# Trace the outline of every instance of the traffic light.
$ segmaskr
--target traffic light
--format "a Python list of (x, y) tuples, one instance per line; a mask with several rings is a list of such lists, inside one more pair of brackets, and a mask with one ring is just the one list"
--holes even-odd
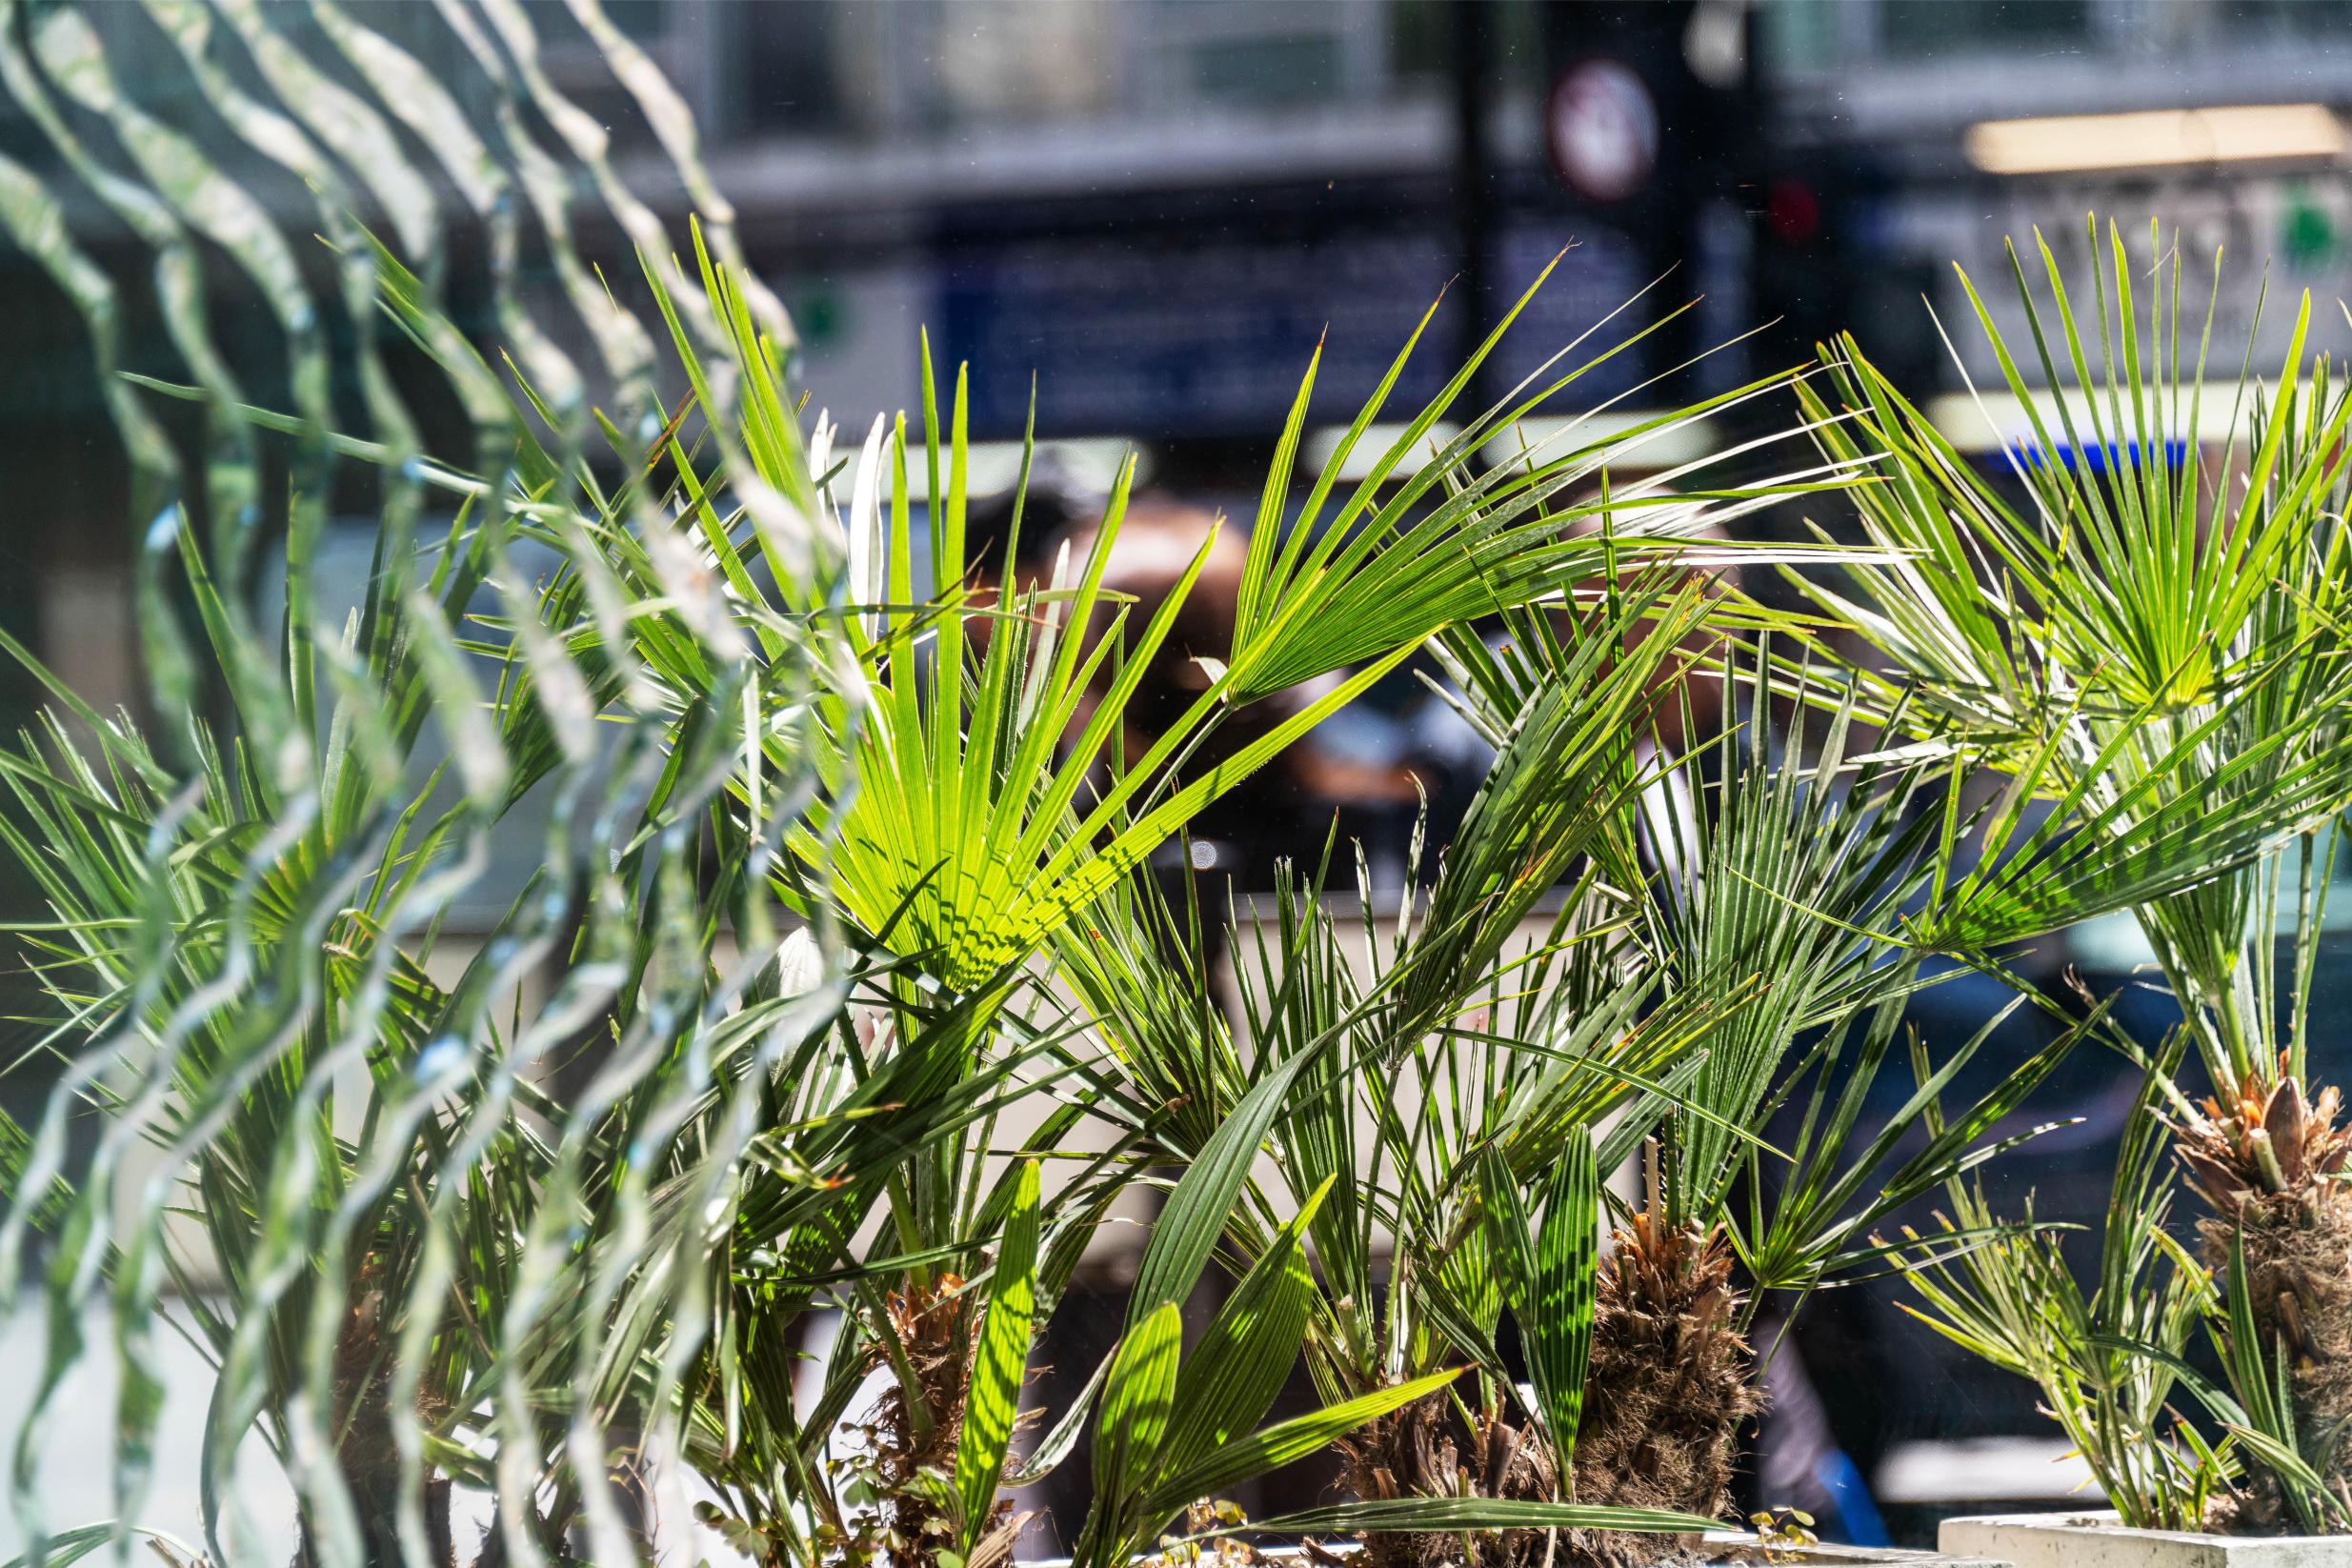
[(1764, 138), (1757, 171), (1746, 188), (1754, 238), (1754, 304), (1759, 322), (1770, 322), (1763, 338), (1767, 363), (1811, 361), (1817, 345), (1842, 332), (1855, 332), (1868, 346), (1874, 362), (1904, 387), (1929, 387), (1940, 380), (1941, 351), (1927, 306), (1938, 281), (1932, 267), (1894, 252), (1888, 220), (1897, 191), (1891, 176), (1854, 149), (1788, 151)]
[[(1721, 0), (1549, 0), (1541, 7), (1541, 42), (1548, 90), (1544, 102), (1545, 145), (1559, 190), (1580, 229), (1606, 226), (1638, 250), (1646, 280), (1674, 274), (1659, 295), (1673, 306), (1725, 284), (1709, 275), (1717, 250), (1707, 238), (1710, 211), (1734, 197), (1738, 181), (1737, 153), (1751, 94), (1744, 67), (1702, 78), (1693, 60), (1704, 62), (1705, 29), (1722, 20), (1745, 28), (1739, 15), (1718, 16)], [(1679, 363), (1706, 347), (1716, 326), (1701, 312), (1691, 312), (1667, 329), (1673, 341), (1660, 345), (1660, 358)]]

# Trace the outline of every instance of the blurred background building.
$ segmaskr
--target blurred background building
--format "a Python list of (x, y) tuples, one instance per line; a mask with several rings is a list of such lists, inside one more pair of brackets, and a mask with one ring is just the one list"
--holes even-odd
[[(1437, 313), (1390, 406), (1415, 408), (1558, 255), (1478, 391), (1491, 399), (1588, 330), (1590, 352), (1636, 337), (1557, 410), (1620, 421), (1808, 359), (1815, 340), (1845, 329), (1933, 408), (1962, 450), (1991, 457), (2018, 433), (2014, 399), (1953, 395), (1996, 381), (1949, 262), (2001, 284), (2004, 237), (2040, 232), (2074, 272), (2089, 211), (2178, 237), (2194, 313), (2217, 249), (2230, 268), (2213, 342), (2273, 355), (2306, 288), (2323, 345), (2352, 338), (2335, 301), (2352, 296), (2352, 0), (606, 0), (610, 14), (687, 93), (750, 255), (788, 304), (802, 340), (799, 379), (849, 432), (920, 401), (918, 336), (972, 370), (975, 488), (1005, 484), (1029, 419), (1079, 512), (1130, 448), (1172, 504), (1246, 518), (1301, 374), (1323, 345), (1306, 459), (1315, 464), (1433, 303)], [(1846, 1538), (1915, 1535), (1937, 1510), (2058, 1494), (2070, 1482), (2022, 1389), (1935, 1347), (1876, 1291), (1818, 1304), (1757, 1483), (1776, 1501), (1825, 1498)], [(124, 474), (76, 319), (29, 259), (0, 252), (1, 626), (93, 700), (140, 704)], [(1261, 799), (1301, 824), (1340, 816), (1394, 873), (1412, 810), (1396, 780), (1477, 773), (1417, 683), (1402, 678), (1331, 728), (1317, 767), (1271, 778)], [(2041, 1111), (2089, 1119), (2015, 1164), (2008, 1191), (2039, 1190), (2045, 1217), (2097, 1217), (2128, 1082), (2105, 1062), (2081, 1061)], [(625, 171), (658, 200), (650, 131), (561, 4), (531, 4), (552, 76), (606, 125)], [(196, 109), (176, 53), (141, 7), (97, 9), (125, 85), (159, 113)], [(428, 61), (461, 49), (432, 7), (350, 3)], [(2127, 932), (2083, 931), (2061, 952), (2102, 989), (2124, 983), (2139, 959)], [(1664, 465), (1788, 415), (1736, 411), (1651, 452)], [(21, 719), (39, 694), (12, 663), (0, 667), (0, 718)], [(0, 151), (39, 158), (40, 134), (0, 101)], [(624, 286), (630, 263), (614, 232), (580, 236)], [(2352, 1014), (2322, 1006), (2328, 1052), (2352, 1055)], [(108, 222), (70, 204), (64, 215), (104, 251)], [(2256, 329), (2248, 276), (2267, 267), (2269, 316)], [(285, 7), (270, 25), (299, 32), (311, 13)], [(2161, 1028), (2161, 997), (2133, 1004)]]
[[(1487, 380), (1496, 394), (1587, 328), (1608, 345), (1699, 302), (1578, 384), (1579, 409), (1620, 394), (1623, 416), (1805, 359), (1820, 335), (1848, 329), (1925, 396), (1960, 386), (1923, 298), (1958, 327), (1966, 312), (1947, 263), (1998, 277), (2002, 236), (2040, 229), (2062, 254), (2080, 251), (2088, 210), (2177, 232), (2193, 275), (2223, 246), (2239, 271), (2269, 266), (2273, 305), (2303, 286), (2333, 301), (2352, 278), (2352, 214), (2338, 112), (2352, 104), (2352, 5), (2343, 0), (612, 0), (608, 11), (694, 103), (714, 175), (802, 335), (803, 379), (849, 431), (918, 401), (918, 331), (944, 363), (972, 362), (975, 440), (1016, 439), (1029, 413), (1080, 481), (1104, 482), (1125, 446), (1141, 449), (1146, 479), (1213, 503), (1253, 494), (1283, 413), (1319, 341), (1318, 414), (1350, 414), (1432, 302), (1444, 301), (1391, 407), (1412, 406), (1565, 247)], [(18, 510), (45, 520), (32, 538), (10, 537), (0, 618), (86, 690), (136, 695), (116, 472), (76, 322), (24, 258), (10, 256), (0, 332), (11, 372), (0, 392), (0, 452), (39, 454)], [(560, 4), (533, 4), (551, 75), (652, 171), (651, 132)], [(192, 99), (175, 52), (138, 8), (101, 8), (125, 88), (164, 113)], [(431, 7), (366, 5), (366, 19), (431, 61), (461, 50)], [(0, 150), (43, 155), (19, 109), (0, 104)], [(624, 265), (615, 234), (582, 233), (585, 248)], [(1987, 374), (1972, 332), (1953, 332), (1962, 361)], [(271, 24), (293, 33), (313, 24), (290, 6)], [(2244, 322), (2222, 319), (2215, 342), (2239, 342)], [(1954, 420), (1980, 446), (2002, 432)]]

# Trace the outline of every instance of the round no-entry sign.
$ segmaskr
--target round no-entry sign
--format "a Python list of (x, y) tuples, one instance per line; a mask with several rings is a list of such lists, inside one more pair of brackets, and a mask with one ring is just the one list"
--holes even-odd
[(1656, 168), (1661, 130), (1655, 99), (1638, 74), (1621, 60), (1594, 55), (1568, 67), (1556, 81), (1547, 102), (1546, 131), (1551, 159), (1559, 176), (1576, 193), (1595, 202), (1615, 203), (1639, 192)]

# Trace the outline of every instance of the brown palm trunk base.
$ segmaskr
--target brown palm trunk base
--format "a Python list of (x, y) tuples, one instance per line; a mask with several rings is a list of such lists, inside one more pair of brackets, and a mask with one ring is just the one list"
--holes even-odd
[[(1718, 1518), (1727, 1514), (1741, 1427), (1761, 1411), (1749, 1346), (1733, 1326), (1739, 1297), (1731, 1285), (1732, 1255), (1723, 1236), (1655, 1223), (1649, 1214), (1638, 1214), (1600, 1266), (1593, 1340), (1574, 1465), (1577, 1499), (1586, 1503), (1662, 1509)], [(1693, 1544), (1685, 1538), (1621, 1532), (1578, 1532), (1570, 1561), (1581, 1568), (1637, 1568), (1675, 1558)]]
[[(2232, 1096), (2204, 1102), (2205, 1115), (2179, 1130), (2177, 1150), (2196, 1188), (2214, 1212), (2198, 1222), (2203, 1260), (2225, 1290), (2232, 1277), (2233, 1253), (2242, 1246), (2250, 1314), (2267, 1348), (2285, 1344), (2296, 1419), (2306, 1445), (2345, 1429), (2352, 1415), (2352, 1198), (2346, 1197), (2342, 1174), (2352, 1152), (2352, 1136), (2336, 1124), (2342, 1100), (2332, 1086), (2307, 1100), (2298, 1081), (2283, 1075), (2249, 1081)], [(2292, 1533), (2301, 1529), (2273, 1477), (2256, 1467), (2233, 1514), (2215, 1526), (2250, 1534)], [(2340, 1494), (2352, 1480), (2352, 1443), (2340, 1435), (2319, 1469)]]
[[(351, 1498), (360, 1530), (360, 1568), (407, 1568), (398, 1531), (398, 1492), (366, 1493), (352, 1487)], [(422, 1496), (429, 1546), (437, 1568), (454, 1568), (456, 1557), (451, 1527), (451, 1482), (445, 1478), (425, 1481)], [(306, 1524), (296, 1550), (293, 1568), (322, 1568), (327, 1558)]]
[[(1338, 1440), (1343, 1484), (1362, 1500), (1420, 1497), (1478, 1497), (1548, 1500), (1556, 1496), (1557, 1473), (1549, 1447), (1532, 1427), (1515, 1427), (1485, 1414), (1467, 1426), (1454, 1414), (1448, 1395), (1437, 1393), (1406, 1405)], [(1465, 1568), (1541, 1568), (1545, 1543), (1541, 1532), (1518, 1531), (1471, 1535), (1375, 1534), (1367, 1538), (1363, 1555), (1373, 1568), (1418, 1568), (1437, 1563), (1459, 1563)]]
[[(361, 1561), (367, 1568), (401, 1568), (405, 1561), (399, 1532), (402, 1473), (392, 1419), (392, 1367), (384, 1321), (385, 1297), (380, 1260), (372, 1254), (363, 1258), (338, 1335), (333, 1366), (335, 1460), (360, 1535)], [(429, 1547), (437, 1568), (455, 1568), (456, 1555), (452, 1534), (450, 1480), (427, 1478), (421, 1498)], [(323, 1556), (306, 1515), (296, 1549), (295, 1568), (318, 1568)], [(445, 1410), (431, 1391), (419, 1391), (417, 1419), (430, 1424)]]
[(938, 1551), (954, 1542), (953, 1522), (914, 1482), (924, 1471), (952, 1475), (968, 1389), (976, 1323), (961, 1277), (943, 1273), (925, 1290), (893, 1294), (888, 1300), (892, 1325), (914, 1369), (926, 1418), (918, 1420), (909, 1404), (906, 1390), (895, 1379), (882, 1395), (873, 1439), (882, 1491), (892, 1498), (891, 1555), (895, 1561), (921, 1564), (934, 1561)]
[[(1574, 1499), (1584, 1504), (1653, 1508), (1720, 1518), (1727, 1513), (1740, 1428), (1762, 1409), (1747, 1343), (1732, 1327), (1739, 1297), (1730, 1283), (1732, 1257), (1723, 1237), (1654, 1225), (1645, 1214), (1615, 1236), (1616, 1250), (1601, 1267), (1583, 1408), (1574, 1457)], [(1340, 1442), (1343, 1483), (1360, 1499), (1432, 1496), (1550, 1498), (1557, 1495), (1554, 1458), (1539, 1433), (1486, 1417), (1466, 1431), (1443, 1396), (1432, 1396), (1370, 1424)], [(1641, 1568), (1695, 1553), (1693, 1538), (1628, 1532), (1573, 1531), (1551, 1542), (1543, 1532), (1517, 1531), (1469, 1537), (1397, 1535), (1369, 1537), (1364, 1554), (1372, 1568), (1543, 1568), (1548, 1556), (1552, 1568)]]
[[(2240, 1206), (2238, 1224), (2215, 1216), (2199, 1221), (2204, 1260), (2225, 1285), (2230, 1277), (2233, 1236), (2241, 1234), (2251, 1313), (2261, 1334), (2273, 1347), (2283, 1341), (2290, 1358), (2290, 1384), (2297, 1421), (2306, 1444), (2342, 1428), (2352, 1412), (2352, 1208), (2333, 1181), (2300, 1191), (2251, 1196)], [(2301, 1528), (2272, 1476), (2257, 1471), (2232, 1523), (2239, 1531), (2263, 1534), (2297, 1533)], [(2340, 1495), (2352, 1481), (2352, 1443), (2339, 1437), (2320, 1471)]]

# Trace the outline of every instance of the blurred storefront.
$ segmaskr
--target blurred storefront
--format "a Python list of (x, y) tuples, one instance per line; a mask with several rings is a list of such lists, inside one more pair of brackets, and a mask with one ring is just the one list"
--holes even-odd
[[(975, 439), (1017, 437), (1035, 396), (1039, 436), (1145, 443), (1163, 480), (1215, 499), (1251, 490), (1299, 377), (1319, 342), (1318, 420), (1350, 413), (1432, 302), (1444, 301), (1396, 404), (1427, 394), (1471, 338), (1567, 247), (1491, 377), (1497, 392), (1605, 316), (1611, 340), (1696, 297), (1699, 307), (1579, 385), (1578, 397), (1664, 401), (1803, 358), (1818, 336), (1850, 327), (1924, 395), (1961, 385), (1920, 296), (1955, 324), (1968, 310), (1946, 261), (1998, 277), (2000, 235), (2040, 229), (2069, 260), (2089, 209), (2179, 234), (2193, 311), (2216, 247), (2273, 277), (2260, 359), (2306, 286), (2326, 305), (2352, 291), (2352, 210), (2340, 115), (2352, 102), (2347, 0), (1506, 0), (1457, 6), (1439, 0), (1149, 0), (1090, 6), (1053, 0), (609, 0), (613, 21), (679, 85), (701, 121), (705, 155), (801, 333), (804, 379), (847, 429), (918, 400), (917, 331), (928, 328), (940, 359), (973, 362)], [(42, 452), (43, 515), (88, 515), (93, 527), (16, 542), (25, 586), (0, 612), (77, 678), (131, 695), (127, 594), (103, 421), (70, 320), (30, 275), (0, 314), (15, 374), (0, 400), (0, 442)], [(621, 169), (675, 215), (688, 198), (654, 179), (653, 135), (561, 3), (528, 3), (541, 70), (606, 128)], [(140, 7), (99, 12), (128, 86), (162, 113), (186, 97), (177, 53)], [(372, 6), (366, 20), (431, 63), (468, 49), (431, 7)], [(1665, 385), (1651, 378), (1766, 321), (1775, 324)], [(0, 112), (0, 147), (24, 153), (41, 140)], [(628, 284), (616, 234), (580, 236)], [(1973, 374), (1989, 374), (1971, 332), (1951, 332)], [(268, 25), (295, 33), (318, 24), (289, 7)], [(2244, 323), (2221, 320), (2214, 341), (2236, 344)]]
[[(1960, 388), (1954, 352), (1980, 386), (2000, 379), (1950, 263), (1997, 287), (1980, 290), (2005, 331), (2018, 322), (2006, 299), (2005, 237), (2044, 236), (2066, 276), (2085, 276), (2086, 213), (2116, 221), (2143, 251), (2152, 221), (2180, 251), (2184, 316), (2201, 326), (2217, 251), (2232, 270), (2267, 268), (2271, 291), (2254, 361), (2282, 352), (2298, 292), (2308, 288), (2341, 332), (2337, 300), (2352, 295), (2352, 195), (2342, 114), (2352, 102), (2352, 7), (2340, 0), (2058, 0), (1952, 6), (1911, 0), (1768, 0), (1757, 14), (1758, 72), (1765, 87), (1779, 179), (1818, 186), (1829, 266), (1812, 279), (1786, 278), (1775, 301), (1821, 330), (1848, 329), (1918, 377), (1921, 393)], [(2253, 323), (2241, 312), (2252, 291), (2224, 289), (2212, 337), (2232, 376)], [(1949, 347), (1938, 337), (1921, 294), (1951, 330)]]
[[(1040, 435), (1121, 435), (1171, 446), (1269, 438), (1320, 341), (1322, 407), (1352, 410), (1432, 304), (1447, 301), (1399, 399), (1434, 392), (1462, 341), (1573, 245), (1497, 372), (1507, 384), (1673, 267), (1681, 273), (1616, 325), (1636, 330), (1663, 303), (1707, 294), (1705, 318), (1611, 367), (1604, 396), (1636, 386), (1708, 332), (1728, 338), (1743, 324), (1743, 251), (1729, 172), (1703, 131), (1720, 111), (1682, 61), (1679, 38), (1699, 8), (1306, 1), (1272, 7), (1216, 0), (1088, 7), (1026, 0), (875, 6), (794, 0), (780, 5), (677, 7), (645, 15), (683, 58), (741, 63), (727, 80), (703, 80), (715, 171), (801, 323), (810, 381), (843, 402), (913, 400), (915, 328), (929, 325), (939, 352), (975, 365), (975, 433), (1017, 434), (1035, 372)], [(1605, 200), (1578, 194), (1557, 166), (1545, 121), (1555, 82), (1599, 60), (1621, 63), (1633, 87), (1613, 94), (1606, 79), (1561, 112), (1582, 116), (1583, 145), (1631, 176)]]

